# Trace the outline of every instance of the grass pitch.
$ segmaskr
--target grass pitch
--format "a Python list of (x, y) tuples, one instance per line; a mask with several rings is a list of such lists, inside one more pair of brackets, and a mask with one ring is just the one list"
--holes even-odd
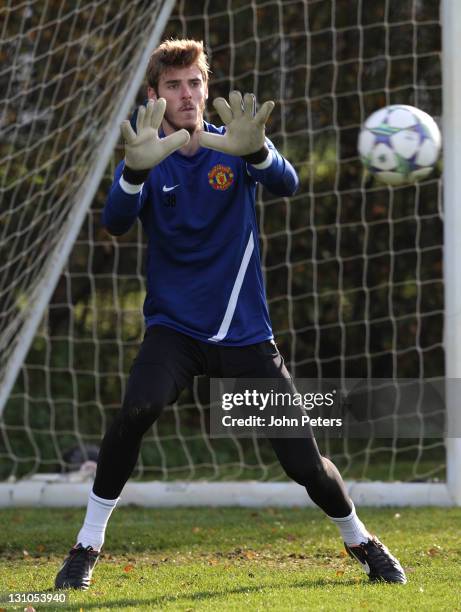
[[(142, 509), (121, 507), (115, 511), (108, 528), (104, 551), (94, 571), (92, 588), (86, 592), (69, 591), (67, 606), (51, 606), (58, 610), (236, 610), (297, 610), (381, 610), (386, 611), (461, 610), (460, 570), (461, 562), (461, 511), (457, 509), (360, 509), (359, 515), (401, 561), (406, 570), (409, 581), (407, 585), (370, 584), (358, 565), (345, 556), (336, 528), (319, 511), (310, 509)], [(0, 511), (0, 593), (51, 591), (55, 575), (79, 528), (84, 515), (84, 509), (19, 509)], [(44, 605), (36, 604), (35, 610), (45, 609)], [(16, 608), (24, 611), (24, 603)], [(6, 609), (14, 609), (0, 603)]]

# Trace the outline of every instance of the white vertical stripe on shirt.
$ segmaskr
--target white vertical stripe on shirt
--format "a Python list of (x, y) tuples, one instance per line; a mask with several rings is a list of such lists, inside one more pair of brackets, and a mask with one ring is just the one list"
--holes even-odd
[(218, 331), (219, 332), (208, 340), (218, 342), (225, 338), (228, 332), (236, 307), (246, 271), (252, 254), (254, 250), (254, 241), (253, 232), (251, 232), (239, 269), (222, 322)]

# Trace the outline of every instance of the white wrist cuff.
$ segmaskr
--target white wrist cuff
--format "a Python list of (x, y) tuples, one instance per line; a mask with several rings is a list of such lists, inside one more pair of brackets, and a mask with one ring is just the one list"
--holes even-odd
[(122, 190), (126, 193), (131, 195), (134, 194), (140, 193), (142, 189), (144, 183), (139, 184), (135, 185), (129, 183), (121, 176), (119, 180), (119, 184)]
[(257, 164), (251, 164), (255, 169), (262, 170), (268, 168), (271, 164), (273, 159), (271, 150), (269, 148), (269, 153), (267, 157), (264, 161)]

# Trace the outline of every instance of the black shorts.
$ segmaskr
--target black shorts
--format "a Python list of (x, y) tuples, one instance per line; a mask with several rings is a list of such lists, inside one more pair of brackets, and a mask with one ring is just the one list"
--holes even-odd
[(159, 391), (159, 386), (164, 388), (163, 398), (168, 403), (174, 402), (184, 388), (191, 387), (195, 376), (204, 375), (210, 378), (283, 379), (291, 385), (291, 378), (283, 359), (274, 341), (270, 340), (245, 346), (232, 347), (205, 343), (165, 326), (153, 325), (147, 329), (138, 354), (131, 369), (128, 389), (132, 389), (137, 396), (139, 389), (154, 383)]

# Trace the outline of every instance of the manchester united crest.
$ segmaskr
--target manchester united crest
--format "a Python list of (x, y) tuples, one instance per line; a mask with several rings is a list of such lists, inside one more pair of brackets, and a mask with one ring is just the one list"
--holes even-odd
[(208, 176), (209, 183), (213, 189), (218, 190), (227, 190), (232, 184), (234, 180), (234, 174), (229, 166), (225, 166), (221, 164), (217, 164), (209, 171)]

